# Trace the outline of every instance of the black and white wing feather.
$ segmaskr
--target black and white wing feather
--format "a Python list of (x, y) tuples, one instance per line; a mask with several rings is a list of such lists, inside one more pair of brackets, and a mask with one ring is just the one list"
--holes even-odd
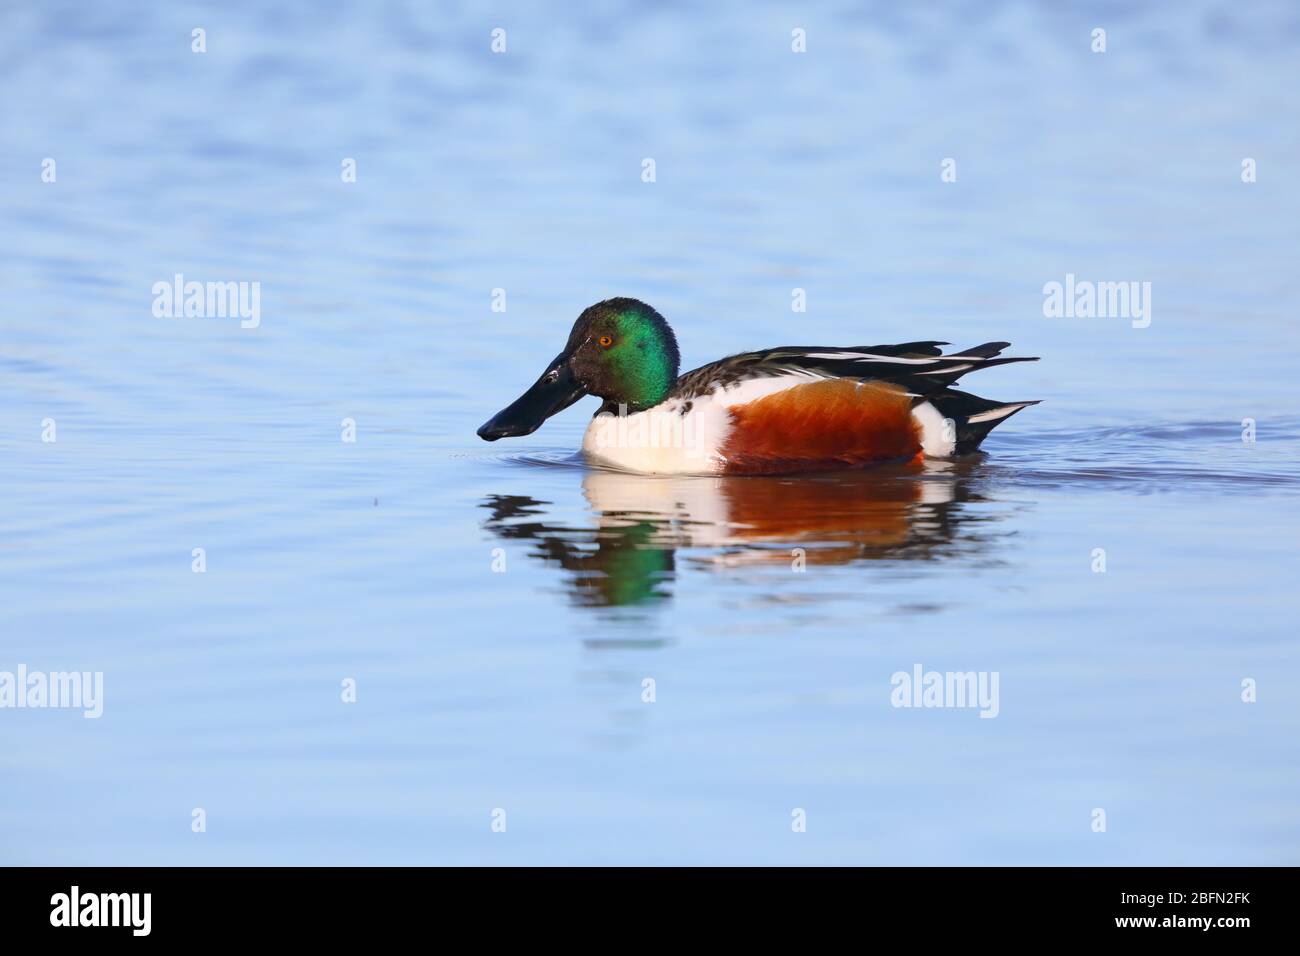
[(944, 355), (940, 349), (946, 342), (923, 341), (898, 344), (840, 348), (787, 346), (731, 356), (684, 374), (677, 381), (673, 397), (692, 398), (753, 379), (778, 376), (799, 375), (815, 378), (842, 378), (896, 383), (918, 398), (941, 391), (955, 383), (964, 373), (1003, 364), (1037, 360), (1032, 357), (1000, 357), (1001, 351), (1010, 345), (1006, 342), (990, 342), (961, 352)]

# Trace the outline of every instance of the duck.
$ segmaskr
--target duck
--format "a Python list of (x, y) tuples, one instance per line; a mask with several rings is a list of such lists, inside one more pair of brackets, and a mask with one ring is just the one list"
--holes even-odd
[(994, 427), (1038, 401), (1000, 402), (952, 388), (964, 373), (1038, 358), (1000, 355), (1011, 343), (991, 342), (946, 355), (939, 340), (852, 347), (786, 346), (735, 354), (679, 375), (680, 355), (675, 333), (661, 314), (642, 300), (617, 296), (591, 305), (577, 317), (564, 347), (527, 391), (480, 426), (476, 435), (487, 441), (532, 434), (547, 420), (589, 395), (602, 399), (583, 437), (582, 454), (593, 466), (646, 475), (780, 475), (864, 468), (888, 462), (913, 463), (973, 455)]

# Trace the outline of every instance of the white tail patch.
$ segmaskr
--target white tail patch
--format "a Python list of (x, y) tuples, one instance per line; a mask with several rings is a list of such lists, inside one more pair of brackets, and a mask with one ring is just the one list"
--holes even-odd
[(952, 455), (956, 448), (955, 426), (947, 420), (931, 402), (922, 402), (912, 409), (913, 418), (921, 425), (921, 440), (923, 454), (928, 457), (947, 457)]

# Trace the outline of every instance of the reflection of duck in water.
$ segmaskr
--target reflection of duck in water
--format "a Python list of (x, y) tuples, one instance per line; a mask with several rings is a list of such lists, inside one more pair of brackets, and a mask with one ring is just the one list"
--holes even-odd
[[(571, 573), (568, 583), (578, 603), (592, 605), (632, 605), (670, 597), (669, 586), (677, 571), (679, 549), (701, 552), (684, 556), (700, 567), (729, 568), (754, 564), (845, 564), (860, 560), (926, 558), (956, 549), (962, 504), (977, 497), (971, 492), (971, 463), (926, 463), (881, 471), (798, 478), (654, 478), (596, 470), (585, 475), (583, 489), (595, 519), (592, 527), (566, 527), (545, 521), (546, 504), (525, 496), (491, 496), (483, 504), (493, 512), (485, 527), (501, 538), (534, 541), (532, 555)], [(979, 544), (971, 534), (965, 543)]]
[(666, 584), (674, 577), (675, 553), (672, 543), (662, 538), (662, 518), (637, 520), (616, 516), (607, 521), (597, 512), (598, 527), (570, 528), (531, 519), (545, 513), (546, 503), (527, 496), (491, 496), (481, 505), (493, 511), (485, 527), (501, 538), (535, 542), (531, 555), (572, 574), (566, 582), (578, 604), (604, 606), (638, 605), (671, 596)]
[(604, 399), (583, 440), (586, 457), (607, 467), (645, 474), (698, 475), (731, 474), (766, 475), (858, 468), (882, 462), (958, 457), (974, 452), (993, 427), (1034, 402), (1004, 403), (980, 398), (951, 387), (967, 372), (1030, 359), (998, 356), (1008, 343), (992, 342), (945, 356), (935, 341), (844, 348), (788, 346), (734, 355), (678, 377), (679, 352), (674, 334), (661, 315), (644, 302), (619, 297), (596, 304), (579, 315), (563, 350), (524, 394), (477, 430), (488, 441), (533, 433), (547, 419), (590, 393)]

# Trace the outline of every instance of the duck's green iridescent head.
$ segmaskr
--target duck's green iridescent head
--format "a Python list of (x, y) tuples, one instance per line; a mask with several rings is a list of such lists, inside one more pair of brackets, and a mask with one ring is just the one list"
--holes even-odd
[(576, 320), (565, 348), (526, 393), (482, 426), (477, 434), (488, 441), (535, 432), (545, 419), (571, 405), (588, 393), (604, 398), (607, 406), (626, 405), (629, 412), (641, 411), (662, 402), (669, 394), (677, 378), (679, 354), (674, 334), (662, 316), (649, 305), (632, 298), (612, 298), (587, 308)]

